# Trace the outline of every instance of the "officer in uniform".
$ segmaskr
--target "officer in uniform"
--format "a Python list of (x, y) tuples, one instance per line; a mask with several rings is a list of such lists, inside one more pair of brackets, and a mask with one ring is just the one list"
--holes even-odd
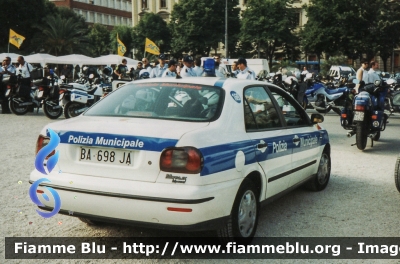
[(176, 66), (177, 62), (174, 60), (170, 60), (168, 63), (168, 67), (164, 72), (162, 75), (162, 78), (175, 78), (177, 77), (176, 70)]
[(194, 72), (192, 67), (193, 65), (193, 57), (188, 55), (183, 59), (183, 62), (184, 66), (181, 70), (180, 75), (182, 78), (192, 77), (196, 77), (197, 76), (195, 72)]
[(238, 79), (242, 79), (255, 80), (255, 75), (254, 71), (253, 71), (247, 67), (247, 63), (246, 59), (242, 58), (239, 58), (237, 62), (237, 63), (239, 70), (239, 71), (236, 76)]
[(155, 67), (153, 68), (151, 73), (150, 78), (158, 78), (162, 77), (164, 72), (167, 70), (167, 66), (165, 62), (166, 58), (165, 54), (160, 54), (158, 60), (159, 58), (159, 64)]
[(2, 67), (0, 67), (0, 100), (2, 108), (2, 113), (4, 114), (11, 113), (10, 109), (9, 108), (8, 101), (5, 96), (6, 88), (6, 84), (5, 79), (3, 82), (4, 77), (13, 76), (15, 75), (15, 68), (11, 63), (11, 58), (6, 56), (2, 63)]

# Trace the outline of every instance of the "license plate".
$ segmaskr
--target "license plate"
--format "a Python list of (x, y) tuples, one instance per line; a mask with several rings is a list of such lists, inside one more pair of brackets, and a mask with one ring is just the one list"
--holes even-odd
[(125, 166), (133, 166), (133, 151), (123, 150), (110, 150), (95, 148), (80, 147), (78, 155), (79, 157), (79, 161), (83, 162), (87, 162), (107, 164)]
[(38, 94), (38, 98), (41, 98), (43, 95), (43, 91), (39, 91)]
[(7, 89), (6, 94), (5, 92), (5, 96), (9, 96), (11, 89)]
[(356, 111), (355, 110), (354, 119), (352, 120), (357, 121), (363, 121), (364, 119), (364, 114), (365, 114), (364, 112)]

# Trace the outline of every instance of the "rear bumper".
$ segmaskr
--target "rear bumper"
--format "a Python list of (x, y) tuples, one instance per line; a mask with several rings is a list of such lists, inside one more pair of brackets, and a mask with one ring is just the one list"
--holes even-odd
[[(217, 229), (227, 222), (237, 191), (241, 183), (241, 179), (201, 186), (196, 186), (181, 184), (171, 184), (131, 181), (70, 174), (63, 173), (58, 176), (46, 177), (52, 181), (40, 184), (38, 189), (43, 190), (48, 196), (52, 197), (46, 187), (51, 187), (59, 194), (61, 201), (61, 209), (58, 213), (101, 221), (147, 227), (176, 230), (208, 230)], [(52, 198), (47, 202), (39, 193), (38, 198), (45, 206), (39, 208), (51, 211), (55, 204)], [(30, 177), (30, 183), (45, 176), (34, 170)], [(191, 209), (191, 212), (180, 212), (168, 210), (169, 207)]]

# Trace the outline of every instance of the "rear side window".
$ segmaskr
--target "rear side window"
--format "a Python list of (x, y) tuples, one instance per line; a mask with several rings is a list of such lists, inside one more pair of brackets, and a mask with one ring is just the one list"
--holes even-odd
[(84, 115), (87, 116), (105, 116), (128, 117), (158, 119), (168, 119), (186, 121), (196, 121), (201, 122), (208, 121), (212, 121), (218, 118), (222, 108), (224, 96), (224, 91), (220, 88), (216, 87), (191, 84), (171, 83), (133, 83), (124, 86), (112, 93), (89, 109)]

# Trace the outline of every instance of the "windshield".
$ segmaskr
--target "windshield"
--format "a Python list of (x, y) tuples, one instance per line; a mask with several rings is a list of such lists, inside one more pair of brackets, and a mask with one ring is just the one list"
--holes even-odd
[(122, 87), (109, 95), (96, 104), (83, 115), (88, 116), (106, 116), (127, 117), (160, 119), (169, 119), (187, 121), (200, 121), (198, 122), (211, 121), (217, 119), (222, 109), (224, 95), (224, 91), (220, 88), (195, 84), (167, 83), (131, 83)]

